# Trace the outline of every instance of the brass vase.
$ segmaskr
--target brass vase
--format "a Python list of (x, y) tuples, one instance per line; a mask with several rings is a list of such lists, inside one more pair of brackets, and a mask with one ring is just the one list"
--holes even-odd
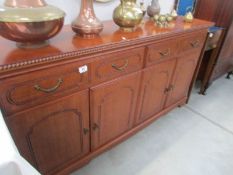
[(56, 35), (61, 29), (63, 25), (65, 13), (58, 8), (48, 4), (43, 0), (5, 0), (4, 5), (0, 7), (0, 35), (5, 38), (17, 42), (17, 46), (23, 48), (35, 48), (44, 46), (48, 44), (47, 40)]
[(115, 8), (113, 15), (113, 19), (116, 24), (124, 31), (129, 32), (134, 31), (136, 26), (140, 24), (143, 18), (143, 12), (141, 8), (136, 4), (136, 0), (121, 0), (121, 2), (119, 6)]
[(85, 38), (92, 38), (97, 36), (103, 29), (103, 25), (96, 16), (94, 12), (93, 5), (93, 0), (82, 0), (81, 3), (81, 7), (79, 15), (72, 23), (72, 28), (74, 32)]

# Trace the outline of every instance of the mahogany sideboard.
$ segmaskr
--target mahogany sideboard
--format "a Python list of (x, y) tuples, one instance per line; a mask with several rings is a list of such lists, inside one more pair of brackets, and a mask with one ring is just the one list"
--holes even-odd
[(132, 135), (172, 109), (187, 102), (188, 95), (200, 64), (200, 55), (206, 39), (208, 28), (214, 24), (210, 22), (195, 19), (193, 23), (185, 24), (180, 16), (169, 28), (157, 28), (153, 22), (146, 20), (132, 33), (124, 33), (111, 21), (104, 22), (104, 30), (99, 37), (92, 39), (84, 39), (77, 36), (71, 31), (70, 26), (65, 26), (58, 36), (50, 40), (49, 46), (30, 50), (17, 48), (13, 42), (0, 38), (0, 83), (0, 104), (6, 123), (21, 154), (25, 158), (43, 174), (68, 174), (87, 163), (96, 156)]

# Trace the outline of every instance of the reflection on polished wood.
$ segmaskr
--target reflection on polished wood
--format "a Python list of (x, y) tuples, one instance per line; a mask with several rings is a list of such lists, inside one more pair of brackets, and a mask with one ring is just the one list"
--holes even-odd
[(134, 134), (174, 108), (186, 103), (201, 61), (200, 55), (206, 40), (208, 28), (214, 23), (198, 20), (185, 25), (182, 18), (178, 18), (176, 22), (171, 23), (168, 28), (159, 28), (151, 21), (146, 20), (133, 33), (123, 33), (112, 21), (104, 22), (105, 29), (99, 36), (93, 39), (85, 39), (75, 35), (68, 25), (59, 35), (51, 40), (50, 45), (44, 48), (29, 50), (17, 49), (13, 43), (0, 38), (1, 49), (0, 74), (0, 106), (7, 125), (22, 156), (44, 175), (68, 175), (90, 161), (95, 157)]
[[(75, 35), (71, 29), (70, 25), (65, 26), (62, 30), (56, 37), (51, 39), (50, 43), (47, 47), (35, 49), (28, 50), (22, 49), (17, 48), (14, 43), (5, 39), (0, 38), (0, 44), (1, 46), (0, 51), (1, 55), (0, 62), (0, 71), (3, 70), (4, 65), (10, 67), (14, 64), (24, 62), (24, 65), (30, 62), (30, 65), (39, 63), (36, 60), (40, 58), (57, 55), (64, 53), (75, 52), (79, 52), (85, 49), (89, 48), (101, 47), (106, 48), (108, 44), (110, 44), (121, 47), (120, 45), (129, 43), (126, 40), (132, 40), (138, 43), (143, 42), (147, 40), (154, 40), (154, 39), (172, 35), (174, 33), (180, 33), (186, 31), (191, 31), (208, 26), (212, 24), (205, 21), (195, 19), (192, 24), (184, 24), (182, 17), (179, 17), (175, 22), (171, 23), (169, 28), (160, 28), (155, 25), (154, 22), (150, 21), (147, 19), (133, 32), (127, 33), (120, 31), (117, 25), (112, 21), (108, 21), (104, 22), (104, 29), (102, 33), (97, 37), (93, 39), (85, 39)], [(16, 65), (12, 66), (15, 70)], [(24, 67), (22, 65), (18, 67)], [(51, 53), (51, 49), (53, 50)]]

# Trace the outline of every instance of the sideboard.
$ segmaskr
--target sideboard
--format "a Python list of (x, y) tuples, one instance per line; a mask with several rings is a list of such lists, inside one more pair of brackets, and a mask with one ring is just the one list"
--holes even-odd
[(146, 20), (132, 33), (124, 33), (111, 21), (104, 22), (104, 30), (99, 37), (92, 39), (84, 39), (77, 36), (71, 31), (70, 26), (65, 26), (60, 34), (51, 40), (48, 47), (27, 50), (17, 48), (13, 42), (0, 38), (0, 84), (0, 104), (6, 123), (21, 154), (26, 159), (43, 174), (68, 174), (87, 163), (96, 156), (134, 134), (161, 116), (178, 106), (182, 106), (187, 102), (189, 93), (201, 62), (200, 57), (206, 38), (208, 29), (214, 23), (195, 19), (193, 23), (183, 23), (181, 16), (167, 28), (157, 28), (152, 21)]

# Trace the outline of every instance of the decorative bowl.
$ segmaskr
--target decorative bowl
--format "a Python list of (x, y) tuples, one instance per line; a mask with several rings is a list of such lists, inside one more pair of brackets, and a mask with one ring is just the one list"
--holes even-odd
[(9, 40), (17, 42), (17, 47), (28, 48), (34, 48), (41, 47), (47, 45), (48, 41), (47, 40), (51, 38), (57, 34), (61, 29), (64, 23), (65, 13), (58, 8), (50, 5), (45, 4), (38, 7), (31, 7), (33, 6), (25, 7), (12, 7), (5, 3), (5, 6), (0, 6), (0, 35), (5, 38)]

